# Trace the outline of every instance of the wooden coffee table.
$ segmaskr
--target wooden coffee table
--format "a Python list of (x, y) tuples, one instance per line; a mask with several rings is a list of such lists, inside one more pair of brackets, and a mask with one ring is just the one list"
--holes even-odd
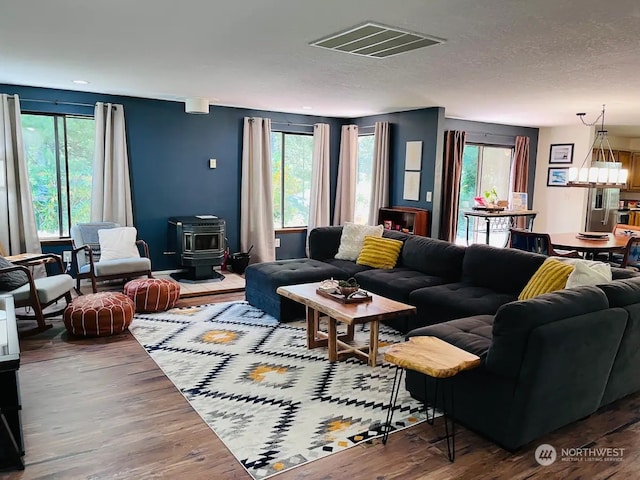
[[(348, 357), (355, 356), (371, 365), (375, 367), (378, 350), (379, 321), (385, 320), (404, 315), (412, 315), (416, 313), (415, 307), (374, 294), (370, 294), (372, 298), (371, 302), (361, 303), (344, 304), (333, 299), (322, 296), (316, 292), (320, 282), (278, 287), (276, 293), (306, 306), (307, 337), (307, 347), (310, 349), (322, 346), (328, 346), (328, 357), (331, 362), (342, 360)], [(345, 342), (354, 340), (354, 325), (370, 323), (370, 341), (368, 346), (358, 346)], [(319, 326), (321, 314), (328, 316), (328, 332), (319, 331)], [(347, 333), (339, 336), (337, 331), (337, 322), (347, 324)]]

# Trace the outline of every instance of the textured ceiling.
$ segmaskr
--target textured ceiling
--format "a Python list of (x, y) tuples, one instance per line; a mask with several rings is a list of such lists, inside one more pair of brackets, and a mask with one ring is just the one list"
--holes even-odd
[[(507, 124), (538, 126), (577, 125), (576, 111), (587, 112), (586, 120), (596, 118), (603, 103), (607, 105), (607, 124), (640, 125), (640, 2), (633, 0), (400, 0), (324, 0), (315, 2), (300, 0), (106, 0), (101, 2), (81, 0), (0, 0), (0, 82), (181, 101), (188, 97), (207, 97), (213, 104), (342, 117), (350, 117), (436, 106), (445, 107), (447, 117)], [(361, 57), (309, 46), (310, 42), (367, 21), (371, 21), (445, 39), (446, 43), (384, 59)], [(89, 85), (73, 85), (75, 79), (89, 80)]]

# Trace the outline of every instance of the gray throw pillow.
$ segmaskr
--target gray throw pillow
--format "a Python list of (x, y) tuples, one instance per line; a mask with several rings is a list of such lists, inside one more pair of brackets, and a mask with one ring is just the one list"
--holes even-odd
[[(0, 291), (10, 291), (20, 287), (28, 282), (27, 276), (24, 272), (20, 271), (13, 271), (7, 272), (0, 273)], [(14, 266), (14, 264), (4, 258), (5, 257), (0, 256), (0, 268), (4, 268)]]

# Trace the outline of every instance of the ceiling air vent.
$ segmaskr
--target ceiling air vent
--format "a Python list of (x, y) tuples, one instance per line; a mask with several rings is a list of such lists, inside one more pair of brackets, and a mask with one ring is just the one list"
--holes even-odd
[(423, 35), (369, 22), (310, 43), (310, 45), (357, 55), (378, 58), (385, 58), (421, 48), (444, 43), (444, 39)]

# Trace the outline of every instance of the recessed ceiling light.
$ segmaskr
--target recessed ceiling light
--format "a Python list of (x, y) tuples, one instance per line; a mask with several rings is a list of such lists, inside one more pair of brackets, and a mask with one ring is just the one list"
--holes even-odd
[(91, 83), (89, 81), (83, 80), (73, 80), (74, 85), (75, 84), (84, 85)]
[(314, 107), (308, 106), (302, 106), (302, 109), (306, 110), (310, 110)]

